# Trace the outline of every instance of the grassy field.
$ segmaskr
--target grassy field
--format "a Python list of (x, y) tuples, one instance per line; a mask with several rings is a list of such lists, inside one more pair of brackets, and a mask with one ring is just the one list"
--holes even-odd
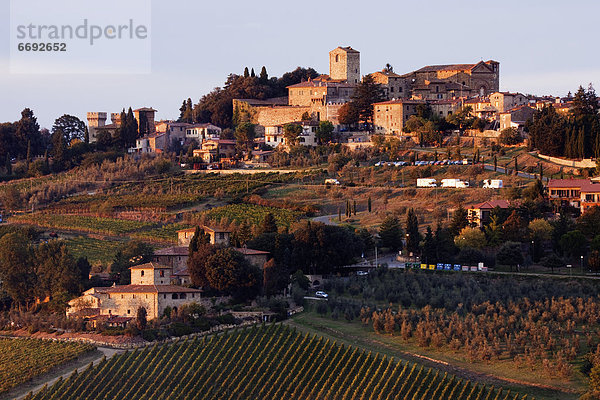
[[(440, 351), (420, 348), (415, 345), (404, 343), (399, 336), (377, 335), (372, 329), (357, 322), (351, 323), (339, 319), (335, 320), (310, 312), (305, 312), (293, 318), (289, 324), (307, 332), (324, 335), (331, 339), (351, 344), (392, 357), (409, 360), (421, 360), (429, 358), (438, 361), (427, 364), (442, 368), (446, 365), (459, 376), (476, 381), (494, 385), (500, 384), (504, 387), (509, 388), (514, 392), (531, 395), (538, 399), (556, 400), (569, 399), (577, 399), (587, 386), (580, 380), (571, 381), (549, 380), (546, 377), (531, 373), (527, 369), (517, 370), (508, 363), (495, 363), (469, 362), (452, 351)], [(549, 385), (553, 388), (544, 388)]]
[(301, 333), (284, 325), (279, 324), (268, 327), (247, 329), (205, 339), (188, 340), (177, 344), (153, 347), (117, 355), (36, 394), (27, 396), (27, 400), (66, 398), (109, 399), (338, 399), (423, 399), (442, 398), (459, 400), (480, 398), (515, 399), (515, 393), (479, 384), (415, 363), (403, 362), (355, 347), (337, 343), (317, 335)]
[(0, 394), (5, 392), (14, 387), (50, 370), (55, 367), (71, 360), (87, 352), (94, 350), (94, 346), (88, 344), (47, 341), (32, 339), (0, 339)]

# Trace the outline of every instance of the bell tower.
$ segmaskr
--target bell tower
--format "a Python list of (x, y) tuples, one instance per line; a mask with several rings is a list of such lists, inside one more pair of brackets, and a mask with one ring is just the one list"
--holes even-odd
[(339, 47), (329, 52), (329, 75), (331, 79), (336, 80), (346, 81), (349, 83), (360, 83), (360, 52), (348, 46), (349, 47)]

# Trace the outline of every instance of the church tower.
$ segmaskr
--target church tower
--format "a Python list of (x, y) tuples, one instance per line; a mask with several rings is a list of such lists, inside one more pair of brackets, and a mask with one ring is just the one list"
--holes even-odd
[(360, 52), (348, 46), (349, 47), (339, 47), (329, 52), (329, 75), (331, 79), (346, 81), (350, 83), (360, 83)]

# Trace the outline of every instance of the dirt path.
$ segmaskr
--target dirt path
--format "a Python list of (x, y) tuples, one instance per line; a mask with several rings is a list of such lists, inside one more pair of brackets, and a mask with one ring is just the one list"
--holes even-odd
[(576, 390), (570, 390), (549, 385), (536, 384), (528, 382), (477, 372), (454, 365), (444, 361), (401, 350), (391, 345), (378, 340), (375, 340), (346, 333), (314, 322), (305, 324), (297, 322), (294, 319), (286, 321), (286, 323), (301, 330), (306, 331), (317, 332), (348, 343), (357, 346), (370, 349), (383, 349), (394, 356), (403, 360), (414, 362), (438, 369), (461, 378), (481, 383), (498, 387), (505, 387), (509, 385), (515, 389), (525, 393), (532, 389), (536, 389), (536, 391), (543, 391), (543, 397), (560, 399), (565, 398), (576, 398), (575, 394), (580, 393)]
[(52, 370), (14, 388), (0, 396), (0, 400), (7, 400), (11, 399), (20, 400), (24, 398), (30, 392), (37, 392), (46, 385), (51, 386), (61, 377), (66, 380), (76, 369), (80, 371), (87, 367), (91, 362), (95, 365), (103, 359), (103, 357), (109, 358), (116, 354), (125, 351), (109, 348), (100, 347), (96, 350), (85, 354), (72, 361), (57, 367)]

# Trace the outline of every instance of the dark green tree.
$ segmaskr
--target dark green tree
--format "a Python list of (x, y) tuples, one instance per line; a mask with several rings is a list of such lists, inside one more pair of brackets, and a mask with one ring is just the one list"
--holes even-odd
[(468, 226), (469, 222), (468, 221), (468, 214), (465, 208), (460, 203), (459, 206), (455, 211), (452, 218), (449, 228), (450, 234), (451, 232), (452, 237), (456, 237), (464, 227)]
[(321, 145), (329, 143), (333, 139), (333, 135), (334, 128), (333, 124), (329, 121), (320, 121), (316, 134), (316, 138), (319, 144)]
[(34, 267), (34, 256), (27, 237), (20, 233), (16, 232), (4, 235), (0, 240), (0, 278), (2, 281), (2, 287), (9, 295), (14, 303), (19, 307), (29, 305), (34, 298), (36, 285), (36, 277)]
[(503, 244), (499, 249), (496, 255), (496, 260), (499, 265), (510, 266), (512, 271), (512, 267), (517, 267), (524, 263), (524, 258), (522, 252), (520, 243), (517, 243), (508, 241)]
[(269, 212), (269, 213), (265, 214), (265, 216), (259, 228), (259, 232), (262, 234), (267, 233), (277, 233), (278, 229), (277, 225), (276, 220), (273, 214)]
[(302, 132), (302, 126), (298, 124), (292, 123), (288, 123), (290, 124), (285, 124), (283, 128), (284, 132), (284, 136), (288, 145), (293, 146), (297, 144), (298, 142), (299, 137)]
[(381, 246), (389, 249), (393, 251), (397, 251), (402, 249), (403, 244), (402, 229), (399, 221), (397, 217), (389, 215), (383, 221), (379, 228), (379, 234), (381, 241)]
[(53, 135), (56, 131), (61, 131), (64, 136), (65, 142), (68, 145), (75, 139), (82, 141), (85, 141), (86, 126), (85, 123), (75, 116), (65, 114), (55, 120), (51, 131)]
[(260, 82), (264, 84), (267, 83), (268, 79), (268, 76), (267, 71), (265, 66), (262, 66), (262, 68), (259, 77)]
[(373, 104), (382, 101), (384, 98), (384, 92), (380, 84), (376, 83), (371, 75), (366, 75), (360, 83), (356, 87), (350, 101), (349, 106), (357, 111), (360, 119), (368, 126), (372, 125), (374, 109)]
[(418, 253), (421, 236), (419, 232), (418, 223), (418, 219), (413, 209), (412, 208), (407, 211), (406, 232), (406, 238), (407, 236), (406, 245), (407, 251), (414, 253)]
[(53, 160), (52, 167), (55, 172), (59, 172), (65, 170), (68, 166), (68, 159), (69, 159), (67, 146), (64, 133), (58, 128), (52, 135), (52, 152)]
[(37, 120), (32, 110), (26, 107), (21, 114), (21, 119), (16, 122), (16, 129), (15, 134), (16, 142), (15, 155), (22, 157), (26, 156), (27, 149), (25, 146), (29, 143), (31, 152), (30, 156), (41, 154), (43, 151), (43, 143), (42, 138)]

